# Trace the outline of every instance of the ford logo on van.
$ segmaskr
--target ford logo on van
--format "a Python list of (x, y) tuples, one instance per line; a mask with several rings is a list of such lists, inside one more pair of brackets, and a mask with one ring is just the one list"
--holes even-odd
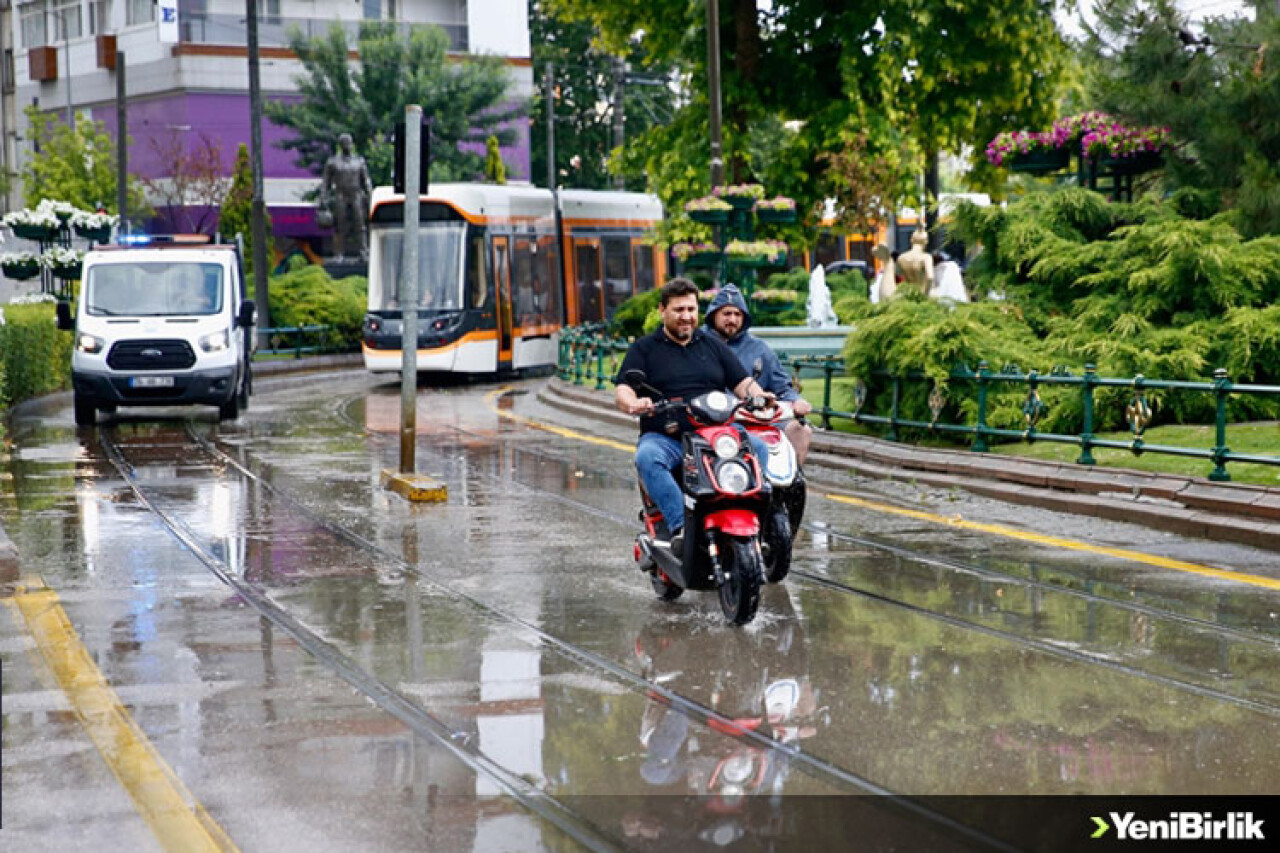
[(149, 358), (159, 358), (163, 356), (163, 352), (161, 350), (153, 348), (148, 348), (140, 351), (141, 356)]

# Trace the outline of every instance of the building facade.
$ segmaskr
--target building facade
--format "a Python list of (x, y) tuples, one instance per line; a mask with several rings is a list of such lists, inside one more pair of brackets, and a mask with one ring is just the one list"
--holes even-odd
[[(22, 205), (21, 168), (32, 152), (24, 111), (29, 104), (59, 114), (91, 116), (115, 136), (117, 124), (117, 51), (124, 53), (127, 133), (129, 138), (129, 173), (163, 183), (176, 144), (193, 153), (211, 144), (220, 152), (225, 175), (230, 175), (238, 145), (251, 142), (245, 0), (0, 0), (0, 43), (3, 47), (0, 165), (10, 178), (10, 191), (3, 201), (5, 211)], [(305, 71), (286, 44), (293, 28), (319, 35), (336, 23), (354, 34), (362, 20), (392, 20), (405, 27), (433, 24), (447, 31), (453, 54), (490, 54), (506, 58), (511, 77), (510, 98), (528, 102), (533, 90), (526, 0), (258, 0), (260, 85), (263, 98), (287, 100), (298, 92), (294, 79)], [(314, 223), (314, 206), (302, 198), (319, 180), (295, 162), (293, 153), (276, 146), (289, 132), (262, 118), (264, 192), (277, 238), (311, 240), (321, 233)], [(515, 145), (502, 150), (511, 180), (529, 179), (529, 127), (520, 124)]]

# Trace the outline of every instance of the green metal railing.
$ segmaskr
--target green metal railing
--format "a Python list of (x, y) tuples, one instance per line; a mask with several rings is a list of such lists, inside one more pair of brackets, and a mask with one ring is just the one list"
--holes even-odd
[[(859, 423), (886, 425), (886, 439), (897, 440), (897, 430), (904, 427), (969, 436), (973, 452), (987, 452), (990, 438), (1011, 438), (1079, 445), (1078, 465), (1095, 465), (1094, 448), (1126, 449), (1134, 454), (1151, 453), (1210, 460), (1214, 466), (1207, 478), (1218, 482), (1231, 480), (1225, 464), (1233, 462), (1280, 466), (1280, 457), (1232, 452), (1227, 443), (1227, 402), (1234, 395), (1280, 397), (1280, 386), (1232, 383), (1224, 369), (1215, 370), (1213, 382), (1154, 380), (1138, 375), (1130, 379), (1097, 376), (1095, 366), (1087, 363), (1081, 376), (1059, 368), (1048, 374), (1024, 372), (1012, 367), (993, 372), (983, 361), (976, 372), (963, 367), (951, 371), (949, 388), (972, 388), (976, 398), (974, 424), (941, 423), (937, 420), (948, 401), (940, 385), (935, 382), (927, 401), (934, 420), (924, 421), (902, 417), (900, 408), (905, 382), (933, 383), (924, 373), (912, 373), (905, 376), (882, 373), (877, 375), (888, 383), (892, 395), (889, 415), (864, 414), (868, 390), (860, 379), (854, 387), (854, 412), (845, 412), (832, 409), (832, 377), (844, 373), (844, 362), (837, 358), (803, 358), (786, 360), (794, 371), (821, 372), (824, 378), (823, 405), (817, 412), (825, 428), (830, 428), (832, 419), (841, 418)], [(1153, 416), (1147, 393), (1154, 390), (1180, 390), (1213, 395), (1215, 415), (1215, 440), (1212, 449), (1146, 443), (1144, 433)], [(1038, 392), (1045, 386), (1079, 387), (1082, 413), (1080, 433), (1074, 435), (1038, 431), (1037, 426), (1047, 409)], [(1124, 414), (1132, 437), (1127, 441), (1096, 437), (1095, 390), (1102, 388), (1130, 388)], [(1022, 409), (1025, 429), (1017, 430), (992, 427), (987, 422), (989, 394), (1008, 386), (1026, 388)]]
[[(934, 380), (919, 372), (901, 375), (878, 372), (876, 378), (886, 382), (891, 397), (888, 415), (864, 413), (870, 389), (860, 378), (854, 386), (854, 411), (839, 411), (832, 406), (834, 378), (845, 374), (844, 360), (835, 356), (782, 358), (797, 377), (822, 375), (822, 405), (813, 411), (826, 430), (837, 420), (885, 426), (885, 438), (897, 442), (901, 428), (915, 428), (931, 432), (970, 436), (972, 451), (987, 452), (991, 438), (1009, 438), (1076, 445), (1081, 449), (1077, 464), (1095, 465), (1094, 448), (1126, 449), (1134, 454), (1151, 453), (1209, 460), (1213, 465), (1209, 480), (1230, 481), (1226, 465), (1231, 462), (1280, 466), (1280, 457), (1232, 452), (1227, 444), (1227, 403), (1232, 396), (1280, 397), (1280, 386), (1232, 383), (1224, 369), (1216, 370), (1212, 382), (1153, 380), (1140, 375), (1129, 379), (1098, 376), (1094, 366), (1087, 363), (1081, 376), (1060, 368), (1046, 374), (1009, 367), (993, 372), (984, 361), (976, 371), (963, 367), (952, 370), (947, 387), (953, 398)], [(1213, 395), (1215, 437), (1212, 449), (1145, 443), (1144, 434), (1153, 414), (1147, 393), (1156, 390), (1181, 391)], [(604, 324), (567, 328), (561, 334), (558, 373), (561, 379), (580, 385), (590, 383), (597, 389), (609, 387), (630, 342), (608, 337)], [(1079, 434), (1041, 432), (1037, 426), (1049, 408), (1040, 398), (1040, 388), (1050, 386), (1079, 388), (1082, 414)], [(1095, 391), (1109, 388), (1129, 388), (1124, 414), (1131, 436), (1128, 442), (1096, 436)], [(1010, 388), (1026, 390), (1021, 408), (1025, 426), (1021, 430), (993, 427), (987, 423), (989, 395)], [(925, 421), (901, 416), (902, 393), (908, 383), (933, 384), (927, 401), (933, 420)], [(973, 423), (940, 423), (941, 412), (968, 388), (975, 399)]]
[(265, 355), (292, 354), (295, 359), (305, 354), (319, 354), (331, 351), (333, 344), (330, 340), (331, 327), (327, 325), (305, 325), (286, 327), (269, 327), (257, 330), (257, 334), (265, 334), (269, 345), (265, 347), (260, 347), (255, 351), (255, 355)]

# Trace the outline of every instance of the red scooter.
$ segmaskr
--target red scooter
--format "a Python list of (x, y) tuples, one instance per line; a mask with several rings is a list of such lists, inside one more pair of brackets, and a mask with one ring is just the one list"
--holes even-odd
[(750, 623), (758, 607), (763, 568), (760, 540), (762, 521), (769, 516), (771, 489), (744, 429), (732, 421), (741, 407), (765, 408), (770, 403), (764, 398), (741, 402), (723, 391), (712, 391), (687, 402), (667, 401), (658, 390), (647, 384), (642, 371), (631, 370), (623, 377), (629, 386), (655, 399), (655, 415), (683, 410), (695, 427), (683, 435), (683, 459), (679, 475), (684, 495), (684, 535), (681, 553), (655, 543), (655, 533), (662, 516), (641, 485), (645, 531), (635, 539), (634, 555), (641, 570), (649, 574), (656, 594), (666, 602), (679, 598), (686, 589), (718, 591), (723, 615), (735, 625)]

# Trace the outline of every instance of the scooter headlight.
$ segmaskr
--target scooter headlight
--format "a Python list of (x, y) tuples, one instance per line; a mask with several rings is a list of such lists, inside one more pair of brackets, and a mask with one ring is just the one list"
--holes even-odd
[(741, 462), (731, 461), (722, 464), (717, 470), (717, 480), (724, 491), (733, 494), (740, 494), (746, 492), (750, 486), (750, 475), (746, 467)]
[(713, 443), (713, 448), (716, 455), (722, 459), (729, 459), (737, 456), (740, 450), (740, 443), (736, 437), (730, 434), (725, 433), (718, 436)]

